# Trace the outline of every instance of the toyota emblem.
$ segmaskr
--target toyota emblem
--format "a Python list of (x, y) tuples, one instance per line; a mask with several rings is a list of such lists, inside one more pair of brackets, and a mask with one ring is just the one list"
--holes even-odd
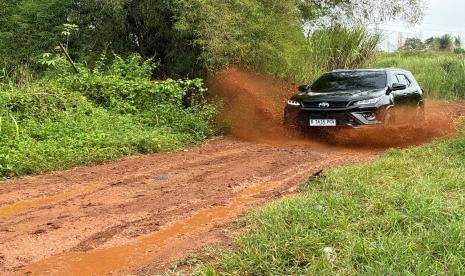
[(330, 104), (326, 102), (323, 102), (319, 104), (319, 108), (329, 108), (330, 106)]

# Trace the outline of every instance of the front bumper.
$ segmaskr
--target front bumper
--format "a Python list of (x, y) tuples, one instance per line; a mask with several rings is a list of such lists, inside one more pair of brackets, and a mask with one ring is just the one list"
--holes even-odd
[(341, 108), (335, 109), (326, 109), (306, 108), (290, 106), (287, 106), (285, 110), (284, 121), (287, 126), (310, 127), (310, 119), (336, 119), (336, 127), (355, 128), (365, 126), (375, 126), (383, 123), (381, 119), (382, 115), (380, 108), (374, 107), (366, 107), (362, 108), (358, 107)]

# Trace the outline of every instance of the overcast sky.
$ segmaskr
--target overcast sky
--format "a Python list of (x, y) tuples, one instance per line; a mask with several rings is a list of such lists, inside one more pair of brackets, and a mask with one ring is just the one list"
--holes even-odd
[(465, 43), (465, 0), (426, 0), (428, 6), (423, 20), (419, 25), (409, 26), (405, 23), (400, 21), (387, 23), (379, 25), (379, 29), (382, 29), (385, 38), (382, 47), (386, 50), (393, 50), (397, 49), (399, 40), (409, 37), (418, 37), (424, 40), (425, 39), (432, 36), (439, 36), (448, 33), (454, 36), (460, 36)]

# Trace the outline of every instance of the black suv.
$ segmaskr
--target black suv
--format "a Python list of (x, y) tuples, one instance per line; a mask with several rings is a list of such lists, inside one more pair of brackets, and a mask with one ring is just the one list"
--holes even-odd
[[(303, 127), (353, 127), (368, 126), (398, 123), (401, 119), (416, 120), (424, 120), (424, 104), (423, 91), (411, 73), (401, 69), (369, 69), (367, 70), (338, 70), (327, 73), (322, 76), (310, 86), (304, 85), (299, 87), (299, 93), (295, 95), (289, 100), (285, 109), (284, 121), (285, 125)], [(400, 114), (400, 110), (405, 111)]]

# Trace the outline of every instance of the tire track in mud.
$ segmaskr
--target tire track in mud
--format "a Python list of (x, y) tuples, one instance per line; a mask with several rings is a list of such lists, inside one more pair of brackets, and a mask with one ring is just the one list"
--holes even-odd
[[(48, 269), (40, 269), (33, 263), (46, 264), (42, 267), (60, 268), (54, 261), (63, 265), (63, 272), (69, 271), (65, 263), (74, 259), (59, 259), (65, 256), (94, 256), (97, 264), (99, 259), (95, 252), (117, 248), (126, 248), (135, 261), (127, 265), (133, 270), (153, 263), (166, 264), (178, 257), (182, 257), (181, 251), (198, 249), (200, 237), (208, 244), (208, 234), (212, 227), (221, 225), (240, 215), (249, 207), (288, 192), (299, 185), (312, 171), (346, 162), (358, 161), (373, 157), (378, 151), (361, 152), (337, 148), (333, 149), (320, 146), (311, 147), (299, 145), (277, 146), (239, 141), (233, 138), (219, 138), (189, 151), (131, 158), (103, 165), (77, 169), (40, 176), (4, 182), (0, 187), (2, 194), (1, 208), (13, 208), (22, 202), (41, 201), (38, 205), (19, 210), (12, 216), (0, 216), (0, 259), (0, 274), (8, 274), (31, 271), (34, 275), (47, 274)], [(192, 231), (185, 229), (183, 233), (172, 230), (169, 239), (170, 246), (151, 244), (153, 248), (140, 259), (141, 252), (129, 250), (142, 240), (174, 225), (203, 213), (214, 212), (215, 208), (230, 208), (223, 218), (211, 215)], [(251, 201), (241, 202), (231, 207), (232, 202), (258, 183), (260, 189), (250, 196)], [(117, 271), (124, 270), (129, 267), (119, 266), (109, 267)], [(42, 197), (39, 191), (47, 190), (51, 188)], [(7, 200), (8, 193), (15, 200)], [(176, 243), (178, 248), (171, 246)], [(65, 199), (60, 197), (67, 194)]]
[[(150, 235), (143, 237), (134, 244), (120, 247), (109, 248), (95, 251), (88, 254), (76, 253), (70, 253), (37, 263), (27, 267), (26, 270), (31, 271), (35, 274), (105, 274), (111, 272), (118, 272), (122, 267), (126, 269), (130, 268), (132, 263), (137, 263), (136, 269), (141, 265), (152, 263), (156, 260), (166, 260), (166, 253), (167, 249), (171, 251), (173, 243), (171, 240), (176, 240), (176, 236), (183, 235), (189, 235), (191, 241), (198, 238), (198, 232), (202, 233), (209, 230), (214, 225), (225, 222), (242, 210), (248, 205), (258, 203), (264, 199), (262, 194), (279, 190), (288, 182), (296, 178), (301, 178), (304, 173), (297, 168), (288, 170), (282, 174), (287, 176), (279, 182), (265, 182), (257, 184), (252, 184), (244, 189), (234, 196), (228, 204), (222, 206), (214, 207), (202, 210), (185, 219), (182, 219)], [(157, 256), (163, 252), (163, 259)]]

